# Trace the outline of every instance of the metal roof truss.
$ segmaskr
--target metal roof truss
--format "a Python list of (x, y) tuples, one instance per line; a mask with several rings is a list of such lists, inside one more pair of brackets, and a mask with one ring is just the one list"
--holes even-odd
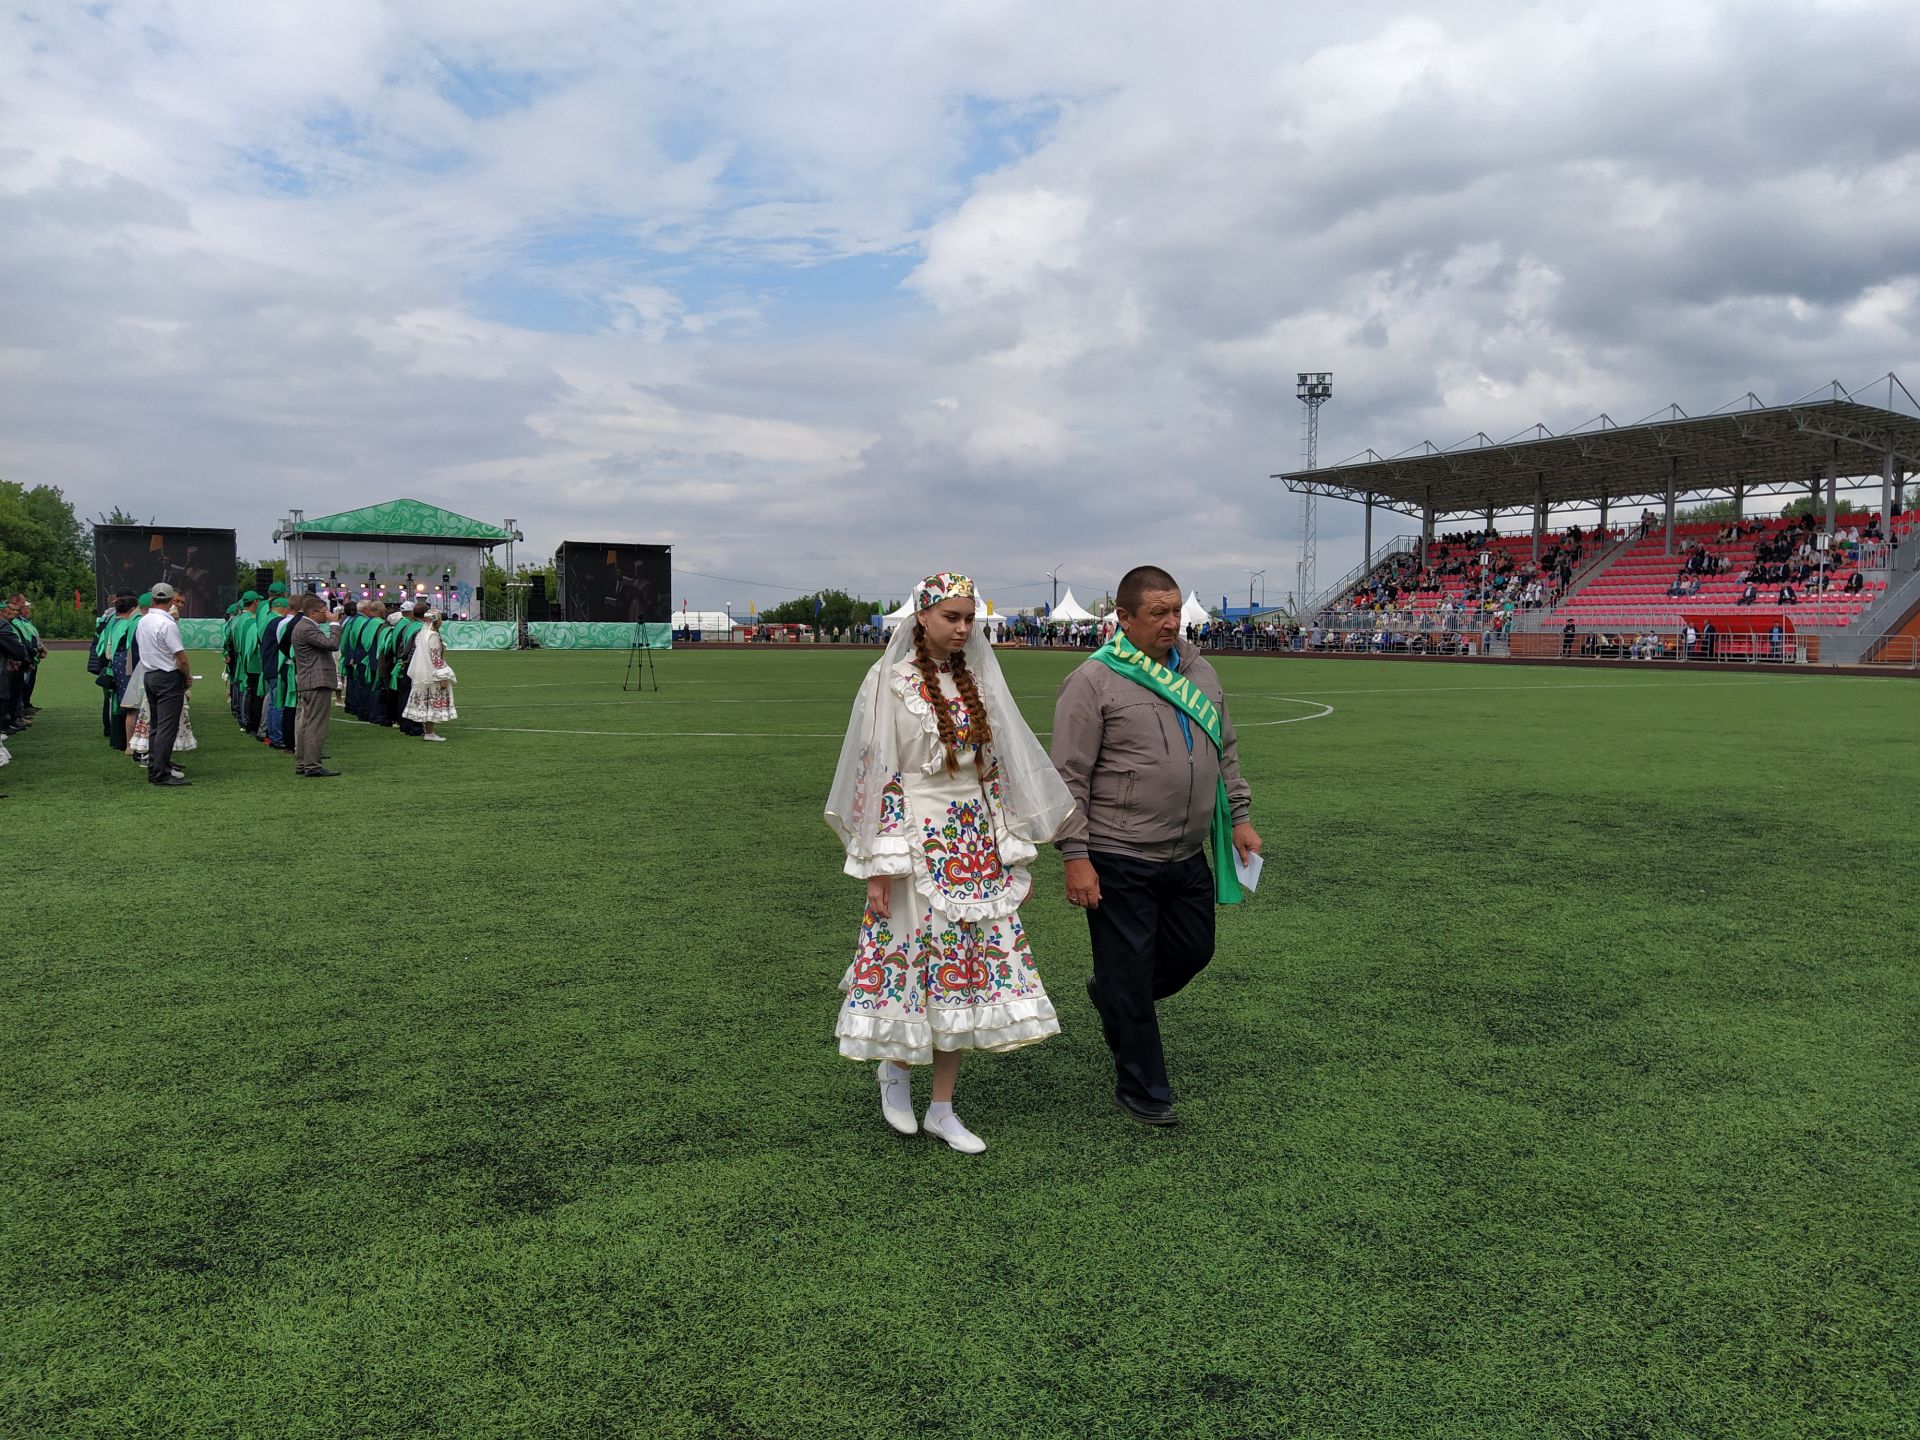
[[(1691, 501), (1732, 495), (1737, 487), (1750, 496), (1810, 491), (1823, 480), (1830, 462), (1842, 476), (1879, 475), (1890, 452), (1897, 470), (1920, 471), (1920, 416), (1862, 402), (1836, 384), (1786, 406), (1766, 407), (1750, 394), (1742, 399), (1750, 406), (1691, 418), (1674, 405), (1633, 426), (1618, 426), (1605, 415), (1563, 436), (1536, 425), (1507, 441), (1493, 441), (1483, 433), (1445, 451), (1428, 443), (1388, 458), (1370, 450), (1340, 465), (1278, 475), (1290, 491), (1360, 502), (1419, 518), (1430, 502), (1439, 516), (1528, 514), (1541, 502), (1549, 509), (1663, 504), (1669, 492)], [(1911, 404), (1914, 396), (1893, 375), (1882, 378), (1891, 406), (1895, 390)]]

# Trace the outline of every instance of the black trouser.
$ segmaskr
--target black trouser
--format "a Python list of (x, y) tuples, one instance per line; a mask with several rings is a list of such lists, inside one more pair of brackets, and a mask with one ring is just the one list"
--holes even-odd
[(37, 663), (24, 671), (24, 686), (22, 694), (23, 705), (31, 706), (33, 702), (33, 696), (37, 681), (38, 667)]
[(1098, 852), (1089, 854), (1100, 881), (1101, 904), (1087, 912), (1094, 965), (1093, 997), (1116, 1065), (1116, 1089), (1130, 1100), (1172, 1101), (1155, 1005), (1179, 991), (1210, 962), (1214, 949), (1215, 905), (1213, 877), (1203, 851), (1174, 862), (1154, 862)]
[(248, 735), (258, 738), (264, 734), (265, 694), (254, 690), (250, 679), (244, 694), (244, 727)]
[(397, 719), (397, 707), (394, 703), (396, 692), (382, 679), (376, 681), (373, 688), (372, 719), (379, 725), (391, 727)]
[(150, 717), (148, 765), (150, 782), (165, 779), (172, 770), (171, 756), (178, 735), (188, 684), (186, 677), (176, 670), (148, 673), (145, 678), (145, 690)]
[(403, 674), (392, 692), (393, 713), (402, 732), (412, 736), (424, 735), (424, 727), (421, 722), (409, 719), (403, 714), (410, 699), (412, 685), (410, 678)]

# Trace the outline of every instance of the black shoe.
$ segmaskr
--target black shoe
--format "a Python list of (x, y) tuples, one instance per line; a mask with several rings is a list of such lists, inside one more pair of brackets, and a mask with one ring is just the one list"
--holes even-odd
[(156, 786), (173, 787), (191, 786), (191, 781), (179, 776), (170, 775), (160, 779), (150, 779), (149, 783)]
[(1145, 1124), (1156, 1126), (1170, 1126), (1178, 1123), (1177, 1114), (1170, 1103), (1147, 1100), (1135, 1100), (1125, 1095), (1116, 1094), (1116, 1101), (1120, 1107), (1134, 1118)]
[(323, 778), (338, 777), (342, 772), (322, 767), (314, 770), (296, 771), (296, 774), (304, 778)]

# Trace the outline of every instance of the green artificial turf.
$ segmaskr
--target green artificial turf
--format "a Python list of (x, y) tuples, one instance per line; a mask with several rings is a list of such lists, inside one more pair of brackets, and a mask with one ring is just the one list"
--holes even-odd
[[(819, 816), (855, 682), (871, 655), (677, 652), (659, 658), (660, 693), (623, 694), (621, 654), (458, 655), (460, 720), (440, 747), (336, 719), (331, 782), (295, 780), (288, 758), (245, 743), (204, 685), (190, 789), (154, 790), (103, 744), (80, 655), (56, 654), (41, 683), (43, 714), (0, 775), (8, 863), (0, 1088), (0, 1431), (18, 1436), (768, 1436), (1890, 1437), (1920, 1433), (1920, 1199), (1915, 797), (1920, 794), (1920, 685), (1808, 676), (1237, 659), (1221, 662), (1270, 860), (1260, 895), (1221, 918), (1217, 961), (1163, 1016), (1183, 1125), (1149, 1132), (1112, 1108), (1109, 1067), (1084, 990), (1089, 940), (1048, 852), (1025, 916), (1064, 1031), (1041, 1046), (964, 1063), (957, 1107), (991, 1147), (973, 1158), (883, 1128), (870, 1071), (837, 1058), (831, 1027), (861, 901)], [(1074, 656), (1032, 653), (1005, 662), (1036, 728)]]

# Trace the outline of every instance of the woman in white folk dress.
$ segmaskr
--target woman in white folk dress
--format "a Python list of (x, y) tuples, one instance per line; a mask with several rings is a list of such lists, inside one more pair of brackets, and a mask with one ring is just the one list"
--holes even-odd
[(977, 1153), (986, 1147), (955, 1115), (952, 1100), (960, 1057), (967, 1050), (1005, 1051), (1057, 1034), (1057, 1016), (1037, 973), (1018, 909), (1032, 886), (1026, 867), (1072, 812), (1073, 801), (1013, 700), (982, 628), (975, 625), (975, 586), (967, 576), (942, 572), (914, 587), (914, 618), (902, 622), (858, 693), (826, 809), (826, 819), (844, 844), (847, 874), (866, 881), (866, 905), (835, 1028), (842, 1056), (877, 1063), (883, 1117), (900, 1134), (917, 1131), (908, 1066), (931, 1066), (932, 1093), (923, 1128), (959, 1152)]
[(435, 725), (458, 719), (453, 697), (454, 673), (446, 661), (441, 629), (443, 616), (437, 611), (428, 611), (424, 628), (416, 636), (408, 669), (411, 691), (402, 712), (403, 717), (423, 724), (423, 740), (443, 743), (446, 737), (436, 731)]

